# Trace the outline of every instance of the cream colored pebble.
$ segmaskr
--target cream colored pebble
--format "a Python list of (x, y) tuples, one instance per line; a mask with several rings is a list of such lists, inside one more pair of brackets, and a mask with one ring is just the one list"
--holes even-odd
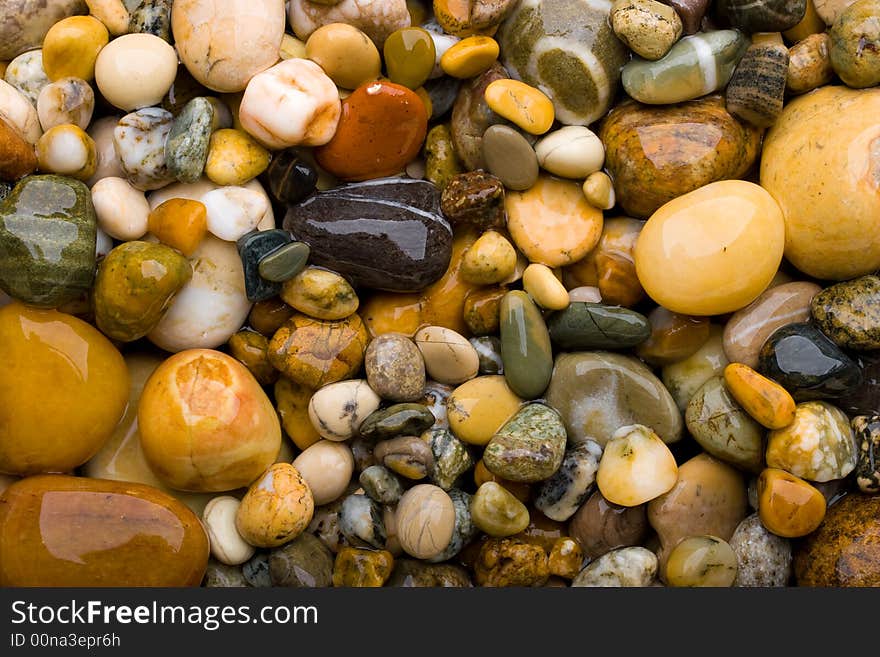
[(569, 301), (572, 303), (578, 302), (601, 303), (601, 293), (598, 287), (586, 286), (579, 286), (568, 291)]
[(355, 379), (332, 383), (322, 387), (313, 394), (308, 405), (308, 415), (316, 431), (327, 440), (343, 441), (353, 437), (365, 418), (379, 407), (381, 399), (370, 387), (366, 379)]
[(88, 134), (77, 126), (70, 124), (64, 124), (52, 128), (43, 134), (38, 141), (36, 149), (39, 168), (45, 173), (53, 173), (70, 176), (82, 180), (86, 180), (91, 177), (96, 168), (96, 150), (94, 142)]
[(533, 263), (528, 266), (523, 274), (523, 287), (538, 305), (547, 310), (561, 310), (569, 306), (570, 300), (569, 293), (555, 275), (552, 269), (543, 264)]
[(424, 359), (426, 372), (431, 379), (439, 383), (458, 385), (477, 376), (479, 369), (479, 357), (475, 348), (465, 337), (451, 329), (439, 326), (428, 326), (419, 330), (414, 336), (414, 340)]
[(256, 228), (267, 209), (268, 201), (266, 197), (255, 191), (237, 186), (226, 186), (206, 193), (201, 200), (207, 211), (207, 227), (209, 232), (221, 239), (228, 241), (235, 241), (248, 232)]
[(91, 193), (99, 227), (113, 238), (124, 241), (138, 240), (147, 233), (150, 208), (143, 191), (136, 189), (126, 179), (119, 177), (105, 177), (93, 184)]
[(602, 495), (610, 502), (628, 507), (637, 506), (658, 497), (672, 489), (678, 479), (678, 469), (674, 456), (661, 438), (648, 427), (641, 425), (628, 425), (617, 430), (605, 446), (597, 473), (596, 484)]
[(613, 208), (616, 202), (616, 195), (611, 178), (604, 171), (596, 171), (588, 176), (583, 185), (583, 192), (589, 204), (594, 207), (601, 210), (607, 210)]
[(4, 80), (0, 80), (0, 117), (19, 131), (26, 141), (32, 145), (36, 144), (42, 134), (41, 128), (36, 109), (24, 94)]
[(178, 57), (173, 47), (161, 38), (147, 33), (125, 34), (113, 40), (99, 52), (95, 66), (95, 81), (103, 96), (113, 105), (127, 111), (159, 104), (174, 82), (178, 67)]
[(535, 146), (535, 150), (540, 167), (553, 174), (567, 178), (584, 178), (602, 168), (605, 156), (604, 146), (596, 134), (584, 126), (566, 126), (551, 133), (539, 140)]
[(8, 83), (20, 91), (34, 106), (41, 90), (50, 81), (43, 68), (42, 61), (42, 49), (28, 51), (17, 56), (9, 63), (5, 72), (2, 77)]
[(292, 35), (285, 33), (282, 39), (279, 55), (282, 60), (295, 59), (302, 59), (306, 58), (306, 43)]
[(325, 144), (334, 136), (341, 113), (341, 104), (336, 86), (317, 64), (307, 59), (290, 59), (281, 62), (254, 76), (247, 85), (239, 107), (239, 119), (242, 127), (266, 148), (281, 149), (294, 146), (316, 146)]
[(92, 186), (98, 181), (107, 177), (117, 177), (124, 178), (125, 175), (115, 146), (114, 133), (119, 117), (115, 116), (109, 116), (98, 119), (91, 124), (87, 131), (95, 143), (97, 161), (95, 173), (87, 180), (87, 185)]
[(91, 15), (96, 18), (104, 24), (110, 34), (115, 37), (129, 33), (129, 29), (130, 15), (122, 0), (85, 0)]
[(354, 459), (350, 447), (345, 443), (326, 440), (321, 440), (306, 448), (293, 462), (293, 466), (299, 471), (311, 490), (316, 505), (327, 504), (336, 500), (345, 492), (354, 470)]
[(71, 77), (65, 77), (46, 85), (39, 94), (36, 105), (38, 116), (42, 128), (45, 132), (53, 127), (67, 123), (76, 125), (86, 131), (91, 121), (95, 105), (95, 98), (91, 85), (79, 78)]
[(203, 520), (210, 542), (210, 550), (213, 557), (222, 563), (228, 565), (239, 565), (249, 560), (257, 550), (243, 539), (236, 526), (236, 517), (241, 502), (235, 497), (225, 495), (211, 499), (205, 507), (203, 514)]

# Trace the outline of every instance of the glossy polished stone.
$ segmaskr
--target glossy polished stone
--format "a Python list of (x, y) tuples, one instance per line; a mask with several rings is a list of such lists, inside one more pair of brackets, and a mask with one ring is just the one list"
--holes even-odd
[(761, 373), (779, 383), (788, 390), (796, 401), (800, 401), (840, 397), (850, 392), (862, 383), (862, 374), (858, 364), (843, 352), (812, 324), (798, 323), (784, 326), (773, 333), (761, 349), (758, 368)]
[(252, 302), (263, 301), (278, 295), (281, 291), (281, 283), (263, 278), (260, 274), (259, 267), (262, 260), (274, 251), (292, 242), (290, 235), (282, 230), (275, 229), (264, 231), (254, 230), (239, 238), (236, 245), (243, 264), (245, 286), (247, 298)]
[(811, 302), (811, 315), (821, 331), (839, 346), (846, 349), (863, 350), (874, 350), (880, 348), (880, 279), (875, 275), (868, 275), (830, 286), (815, 295)]
[(452, 230), (440, 211), (440, 192), (431, 182), (397, 178), (345, 185), (317, 194), (297, 205), (289, 206), (283, 225), (298, 240), (307, 243), (311, 248), (310, 264), (328, 267), (349, 278), (353, 284), (395, 292), (410, 292), (419, 290), (436, 281), (445, 273), (452, 254)]
[(22, 480), (0, 496), (0, 586), (77, 587), (157, 587), (198, 586), (204, 575), (209, 555), (208, 538), (198, 517), (179, 501), (148, 485), (58, 475), (41, 475)]
[(268, 183), (266, 187), (273, 198), (280, 203), (289, 204), (296, 203), (304, 199), (314, 192), (318, 179), (318, 175), (315, 169), (304, 160), (301, 153), (295, 149), (287, 149), (273, 153), (264, 177)]
[(526, 399), (536, 398), (544, 392), (550, 380), (553, 366), (550, 336), (539, 309), (524, 291), (513, 291), (506, 294), (501, 303), (501, 318), (500, 333), (502, 345), (502, 358), (505, 379), (513, 392)]
[(567, 351), (597, 349), (621, 349), (635, 346), (643, 342), (650, 336), (651, 330), (647, 319), (639, 313), (631, 310), (614, 306), (582, 302), (573, 302), (566, 309), (553, 314), (548, 320), (548, 328), (552, 342), (560, 349)]

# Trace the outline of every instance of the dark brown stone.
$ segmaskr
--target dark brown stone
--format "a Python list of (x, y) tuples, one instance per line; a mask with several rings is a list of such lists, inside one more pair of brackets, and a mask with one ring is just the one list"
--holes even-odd
[(471, 171), (454, 176), (444, 188), (441, 198), (441, 208), (445, 216), (453, 225), (464, 224), (471, 224), (483, 230), (503, 227), (507, 224), (504, 206), (504, 186), (501, 180), (495, 176), (482, 171)]

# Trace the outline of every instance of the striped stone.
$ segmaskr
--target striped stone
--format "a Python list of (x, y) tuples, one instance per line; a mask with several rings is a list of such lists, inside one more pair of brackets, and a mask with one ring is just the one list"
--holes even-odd
[(774, 124), (782, 110), (783, 106), (789, 58), (788, 48), (780, 44), (764, 43), (750, 46), (739, 63), (726, 89), (726, 102), (728, 111), (739, 118), (759, 127), (769, 127)]

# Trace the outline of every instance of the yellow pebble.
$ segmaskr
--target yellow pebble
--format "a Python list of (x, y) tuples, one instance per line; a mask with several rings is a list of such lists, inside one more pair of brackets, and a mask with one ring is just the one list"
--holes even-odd
[(589, 204), (594, 207), (601, 210), (608, 210), (615, 206), (616, 200), (616, 195), (611, 178), (604, 171), (596, 171), (588, 176), (583, 184), (583, 192)]
[(291, 35), (285, 33), (282, 38), (279, 55), (282, 60), (293, 59), (306, 59), (306, 43)]
[(484, 97), (489, 108), (501, 116), (511, 121), (524, 130), (534, 135), (545, 134), (551, 127), (555, 117), (555, 111), (551, 100), (541, 91), (531, 86), (519, 81), (511, 79), (500, 79), (489, 84), (485, 91)]
[(88, 134), (76, 125), (72, 124), (63, 124), (53, 127), (44, 133), (37, 142), (36, 151), (39, 169), (45, 173), (52, 173), (69, 176), (83, 181), (88, 179), (94, 174), (97, 163), (97, 154), (95, 142)]
[(807, 0), (806, 5), (806, 10), (803, 17), (800, 22), (790, 29), (783, 32), (783, 35), (788, 42), (794, 44), (813, 34), (824, 32), (826, 30), (826, 26), (822, 18), (817, 13), (813, 0)]
[(474, 77), (484, 72), (497, 60), (499, 53), (499, 44), (493, 39), (486, 36), (471, 36), (457, 42), (444, 53), (440, 60), (440, 66), (446, 74), (456, 78), (464, 79)]
[(434, 104), (431, 99), (424, 87), (419, 87), (416, 91), (416, 96), (422, 99), (422, 101), (425, 105), (425, 110), (428, 114), (428, 118), (431, 118), (431, 116), (434, 112)]
[(731, 362), (724, 370), (724, 379), (728, 389), (734, 398), (752, 418), (768, 429), (781, 429), (795, 420), (796, 404), (792, 397), (782, 386), (763, 376), (745, 364)]
[(55, 81), (63, 77), (72, 76), (91, 82), (94, 78), (95, 62), (100, 51), (109, 41), (109, 32), (102, 22), (91, 16), (72, 16), (55, 23), (49, 30), (43, 42), (43, 68), (50, 80)]
[(121, 0), (86, 0), (86, 3), (92, 16), (101, 21), (107, 28), (110, 34), (115, 37), (129, 33), (130, 14)]
[(561, 310), (569, 306), (570, 298), (567, 290), (554, 274), (552, 269), (542, 264), (535, 263), (528, 266), (523, 275), (523, 287), (539, 306), (548, 310)]
[(486, 445), (502, 426), (522, 405), (523, 401), (513, 393), (507, 385), (503, 375), (487, 375), (474, 378), (457, 387), (447, 399), (447, 413), (450, 429), (457, 438), (472, 445)]
[(230, 128), (215, 131), (211, 136), (205, 170), (205, 175), (217, 185), (242, 185), (259, 175), (268, 167), (270, 156), (269, 152), (244, 131)]
[(509, 278), (514, 272), (517, 260), (516, 250), (510, 242), (499, 232), (491, 230), (484, 233), (466, 250), (462, 258), (460, 272), (463, 279), (467, 282), (476, 285), (488, 285), (501, 282)]

